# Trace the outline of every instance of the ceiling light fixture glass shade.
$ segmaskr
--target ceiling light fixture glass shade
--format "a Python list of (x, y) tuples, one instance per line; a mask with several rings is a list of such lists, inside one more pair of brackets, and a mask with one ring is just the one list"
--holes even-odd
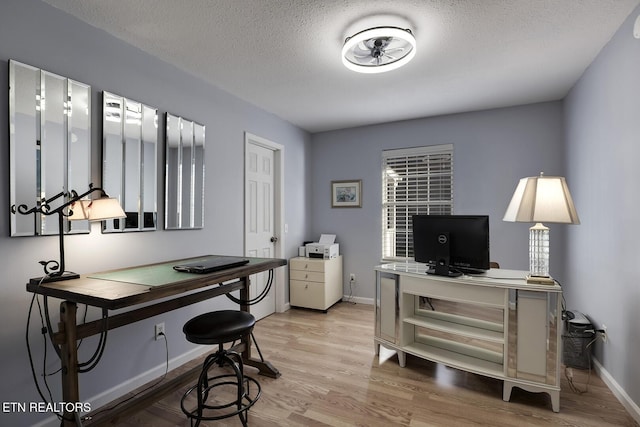
[(401, 67), (411, 61), (416, 53), (416, 41), (410, 29), (404, 29), (396, 27), (376, 27), (359, 32), (346, 39), (342, 51), (342, 62), (348, 69), (362, 73), (380, 73), (390, 71)]

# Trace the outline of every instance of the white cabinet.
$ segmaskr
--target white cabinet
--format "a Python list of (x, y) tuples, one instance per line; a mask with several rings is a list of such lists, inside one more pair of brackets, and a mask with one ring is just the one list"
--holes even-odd
[(290, 290), (290, 302), (291, 306), (316, 309), (325, 311), (334, 304), (342, 299), (343, 291), (342, 256), (330, 259), (326, 259), (299, 257), (293, 258), (289, 262)]
[(375, 344), (377, 352), (380, 345), (397, 351), (400, 365), (404, 367), (409, 354), (459, 369), (503, 380), (503, 399), (508, 402), (513, 386), (529, 391), (548, 393), (551, 397), (553, 411), (559, 412), (561, 327), (559, 323), (561, 287), (557, 285), (527, 285), (525, 278), (527, 272), (511, 270), (491, 270), (484, 276), (465, 276), (454, 278), (427, 275), (424, 264), (412, 263), (395, 263), (376, 267)]

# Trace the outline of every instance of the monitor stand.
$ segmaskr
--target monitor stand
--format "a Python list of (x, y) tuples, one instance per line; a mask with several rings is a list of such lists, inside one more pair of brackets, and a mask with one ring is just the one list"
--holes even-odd
[(448, 264), (438, 262), (435, 267), (431, 267), (427, 270), (427, 274), (442, 276), (449, 277), (458, 277), (462, 275), (462, 272), (450, 269)]
[(437, 239), (436, 261), (435, 266), (428, 269), (426, 274), (431, 274), (449, 277), (457, 277), (462, 275), (462, 273), (458, 271), (453, 271), (449, 268), (450, 262), (450, 245), (449, 232), (442, 232), (438, 234)]

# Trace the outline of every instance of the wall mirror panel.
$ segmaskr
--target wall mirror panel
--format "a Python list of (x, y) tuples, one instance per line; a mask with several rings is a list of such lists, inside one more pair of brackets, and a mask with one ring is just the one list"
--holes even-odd
[[(49, 206), (52, 211), (67, 201), (66, 194), (72, 191), (81, 193), (87, 190), (91, 181), (90, 103), (91, 95), (90, 86), (10, 59), (9, 65), (10, 167), (10, 203), (13, 208), (22, 205), (31, 208), (50, 200)], [(41, 214), (25, 215), (11, 215), (11, 236), (53, 235), (58, 234), (58, 223), (56, 218)], [(90, 229), (88, 221), (64, 221), (64, 233), (88, 233)]]
[(126, 98), (104, 91), (103, 99), (103, 187), (109, 196), (119, 200), (127, 216), (123, 219), (111, 219), (103, 222), (103, 232), (107, 233), (118, 232), (156, 230), (157, 226), (157, 168), (158, 117), (156, 109)]
[(166, 118), (166, 151), (165, 180), (165, 229), (198, 229), (204, 227), (204, 190), (205, 168), (204, 158), (205, 140), (205, 126), (189, 120), (167, 113)]

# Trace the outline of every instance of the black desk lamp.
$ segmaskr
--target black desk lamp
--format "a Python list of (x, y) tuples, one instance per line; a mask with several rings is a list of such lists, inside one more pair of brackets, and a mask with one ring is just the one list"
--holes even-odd
[[(49, 216), (54, 214), (58, 214), (60, 260), (38, 261), (43, 266), (46, 277), (42, 278), (31, 279), (32, 282), (51, 282), (79, 278), (78, 274), (65, 271), (64, 236), (64, 218), (71, 220), (82, 220), (97, 221), (127, 217), (117, 199), (111, 198), (100, 188), (89, 184), (89, 190), (79, 195), (73, 189), (70, 193), (62, 192), (48, 199), (41, 200), (35, 207), (28, 209), (26, 205), (12, 206), (11, 212), (26, 215), (34, 213), (38, 213)], [(52, 210), (50, 204), (61, 197), (69, 198), (64, 204)], [(80, 200), (84, 197), (96, 191), (101, 192), (101, 198), (92, 200)]]

